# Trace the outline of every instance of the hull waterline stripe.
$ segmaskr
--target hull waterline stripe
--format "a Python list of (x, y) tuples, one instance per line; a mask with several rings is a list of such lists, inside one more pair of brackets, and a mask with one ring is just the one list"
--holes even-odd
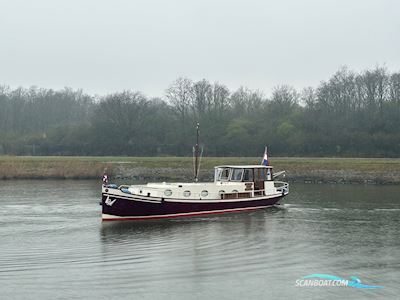
[(202, 211), (185, 213), (171, 214), (160, 215), (140, 216), (135, 216), (129, 217), (131, 216), (122, 217), (111, 215), (106, 214), (102, 214), (102, 220), (104, 221), (123, 220), (140, 220), (157, 219), (172, 218), (190, 216), (194, 216), (210, 214), (218, 214), (230, 212), (235, 212), (255, 210), (268, 207), (273, 205), (268, 205), (264, 206), (260, 206), (243, 208), (227, 209), (222, 210)]

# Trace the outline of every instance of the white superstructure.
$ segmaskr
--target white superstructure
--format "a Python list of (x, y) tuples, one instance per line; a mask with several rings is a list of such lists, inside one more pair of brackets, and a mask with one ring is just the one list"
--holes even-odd
[(123, 189), (131, 194), (147, 197), (174, 199), (202, 199), (206, 200), (219, 199), (241, 199), (288, 193), (288, 185), (283, 185), (278, 182), (273, 180), (272, 167), (260, 165), (225, 165), (215, 167), (214, 182), (206, 183), (195, 182), (193, 183), (149, 183), (145, 185), (136, 185), (124, 186)]

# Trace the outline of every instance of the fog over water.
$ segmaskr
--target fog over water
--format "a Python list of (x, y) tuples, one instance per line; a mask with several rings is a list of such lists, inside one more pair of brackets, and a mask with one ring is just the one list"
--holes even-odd
[(400, 70), (400, 21), (398, 17), (400, 2), (393, 0), (303, 0), (266, 1), (262, 0), (238, 1), (217, 0), (189, 1), (180, 0), (164, 1), (160, 0), (110, 1), (103, 0), (69, 1), (39, 0), (34, 1), (0, 0), (0, 33), (1, 37), (0, 58), (0, 84), (8, 84), (13, 87), (34, 85), (58, 89), (67, 86), (82, 88), (89, 93), (103, 94), (126, 89), (139, 90), (150, 96), (163, 96), (165, 88), (179, 76), (186, 76), (194, 80), (206, 79), (223, 83), (233, 90), (242, 85), (270, 93), (272, 87), (279, 84), (289, 84), (299, 88), (318, 85), (321, 80), (325, 80), (341, 66), (346, 65), (355, 70), (373, 68), (376, 64), (385, 65), (392, 71)]

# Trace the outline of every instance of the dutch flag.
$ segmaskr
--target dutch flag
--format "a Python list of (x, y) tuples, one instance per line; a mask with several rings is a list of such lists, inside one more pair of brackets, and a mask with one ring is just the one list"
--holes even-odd
[(104, 186), (105, 184), (105, 187), (108, 183), (108, 176), (105, 172), (102, 179), (103, 183)]
[(263, 165), (268, 166), (269, 164), (268, 160), (267, 147), (265, 147), (265, 150), (262, 162), (260, 163)]

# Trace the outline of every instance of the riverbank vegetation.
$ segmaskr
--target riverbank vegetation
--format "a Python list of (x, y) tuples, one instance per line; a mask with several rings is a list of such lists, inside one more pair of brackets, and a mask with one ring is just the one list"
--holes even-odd
[(126, 91), (104, 96), (90, 96), (81, 91), (68, 88), (58, 91), (36, 87), (11, 89), (5, 86), (0, 87), (0, 155), (28, 155), (163, 156), (190, 156), (194, 138), (194, 129), (197, 121), (201, 122), (201, 138), (205, 156), (261, 156), (265, 145), (269, 145), (270, 154), (274, 156), (326, 156), (349, 157), (400, 157), (400, 72), (392, 73), (382, 66), (374, 69), (356, 72), (343, 67), (316, 87), (307, 87), (300, 91), (286, 85), (278, 86), (273, 89), (270, 96), (266, 97), (261, 92), (242, 87), (235, 91), (231, 91), (221, 83), (202, 80), (195, 82), (186, 78), (179, 78), (167, 88), (163, 99), (148, 97), (137, 91)]
[[(98, 179), (100, 183), (103, 172), (108, 172), (111, 181), (122, 179), (145, 181), (161, 180), (170, 181), (189, 181), (193, 176), (193, 162), (191, 157), (76, 157), (58, 156), (49, 157), (39, 156), (31, 157), (17, 156), (0, 156), (0, 179)], [(290, 181), (305, 182), (353, 183), (388, 184), (400, 184), (400, 159), (341, 158), (309, 158), (275, 157), (270, 159), (275, 171), (286, 170), (286, 179)], [(201, 169), (200, 176), (202, 180), (213, 180), (213, 167), (217, 165), (236, 164), (260, 164), (260, 157), (204, 157), (201, 162)]]

